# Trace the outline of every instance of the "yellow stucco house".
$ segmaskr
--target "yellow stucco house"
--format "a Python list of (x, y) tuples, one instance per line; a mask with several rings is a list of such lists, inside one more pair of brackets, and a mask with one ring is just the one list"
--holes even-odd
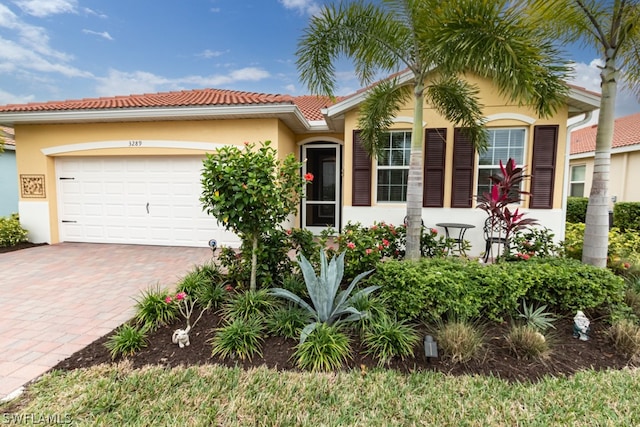
[[(395, 119), (384, 154), (376, 159), (369, 159), (360, 146), (357, 125), (358, 108), (366, 95), (366, 89), (331, 102), (321, 97), (259, 94), (226, 90), (204, 89), (189, 91), (0, 106), (0, 124), (14, 127), (20, 189), (19, 216), (32, 241), (54, 243), (65, 241), (193, 246), (205, 246), (212, 237), (225, 246), (237, 244), (237, 237), (221, 229), (215, 219), (204, 214), (199, 203), (201, 162), (205, 153), (214, 151), (222, 145), (269, 140), (282, 156), (292, 153), (306, 161), (304, 168), (316, 177), (292, 225), (317, 231), (328, 225), (339, 228), (351, 220), (367, 225), (379, 221), (401, 224), (405, 215), (405, 198), (412, 120), (412, 105), (407, 105)], [(475, 207), (475, 195), (487, 189), (487, 178), (501, 160), (512, 156), (534, 176), (526, 189), (532, 192), (522, 207), (541, 223), (563, 236), (565, 188), (568, 157), (567, 119), (598, 108), (599, 95), (572, 86), (566, 105), (553, 118), (539, 119), (532, 108), (505, 101), (488, 81), (468, 77), (479, 86), (491, 140), (489, 151), (479, 156), (460, 132), (426, 105), (424, 117), (425, 139), (425, 178), (423, 220), (429, 228), (438, 223), (456, 221), (476, 225), (465, 237), (472, 242), (471, 256), (485, 250), (481, 227), (487, 214)], [(405, 72), (399, 79), (409, 80), (412, 76)]]
[[(611, 209), (614, 202), (640, 202), (640, 186), (635, 185), (640, 179), (640, 112), (614, 120), (614, 133), (611, 150), (611, 161), (609, 177), (609, 193), (611, 197)], [(576, 130), (571, 133), (570, 170), (570, 177), (568, 183), (570, 196), (581, 197), (589, 197), (593, 174), (596, 142), (597, 124), (592, 126)]]

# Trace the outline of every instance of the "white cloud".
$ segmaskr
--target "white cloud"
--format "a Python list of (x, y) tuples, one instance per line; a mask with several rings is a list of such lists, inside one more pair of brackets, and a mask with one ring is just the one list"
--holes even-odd
[(290, 84), (285, 86), (285, 90), (290, 94), (294, 94), (296, 91), (296, 86), (294, 84)]
[(202, 52), (196, 55), (197, 56), (207, 58), (207, 59), (221, 56), (226, 53), (228, 53), (228, 51), (214, 51), (207, 49)]
[(35, 99), (33, 95), (18, 95), (10, 93), (0, 89), (0, 105), (11, 104), (21, 104), (31, 102)]
[(67, 77), (91, 77), (91, 74), (64, 63), (65, 62), (52, 61), (34, 50), (16, 43), (10, 40), (7, 40), (0, 37), (0, 69), (7, 71), (23, 70), (27, 70), (51, 73), (57, 73)]
[(315, 15), (320, 12), (320, 7), (316, 1), (312, 0), (279, 0), (284, 7), (288, 9), (293, 9), (297, 10), (301, 13), (305, 13), (309, 15)]
[(13, 2), (26, 13), (33, 16), (42, 18), (51, 15), (66, 13), (77, 13), (77, 0), (17, 0)]
[[(589, 64), (583, 63), (574, 63), (575, 74), (573, 79), (570, 83), (598, 93), (601, 93), (600, 82), (600, 76), (601, 68), (604, 64), (602, 60), (598, 59), (594, 59)], [(622, 78), (618, 83), (618, 90), (616, 100), (615, 113), (616, 117), (621, 117), (640, 112), (640, 103), (631, 90), (626, 86)]]
[(82, 32), (86, 34), (96, 35), (103, 38), (107, 40), (113, 41), (114, 40), (112, 36), (107, 32), (106, 31), (102, 32), (98, 32), (86, 29), (83, 29)]
[(176, 78), (167, 78), (143, 71), (127, 72), (111, 69), (106, 77), (97, 78), (98, 84), (96, 91), (99, 96), (109, 96), (159, 92), (185, 89), (185, 87), (190, 89), (194, 86), (207, 87), (217, 87), (229, 85), (243, 81), (258, 81), (270, 77), (268, 72), (258, 68), (248, 67), (225, 74), (208, 76), (188, 76)]

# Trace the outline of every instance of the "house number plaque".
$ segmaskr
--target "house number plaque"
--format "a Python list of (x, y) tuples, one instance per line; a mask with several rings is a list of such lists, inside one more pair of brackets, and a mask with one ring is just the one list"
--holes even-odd
[(141, 147), (143, 144), (141, 140), (130, 140), (129, 143), (129, 147)]

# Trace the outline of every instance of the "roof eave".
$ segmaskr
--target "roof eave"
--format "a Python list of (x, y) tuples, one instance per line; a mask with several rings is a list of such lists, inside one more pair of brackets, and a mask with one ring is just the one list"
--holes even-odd
[(600, 95), (596, 94), (592, 92), (574, 87), (570, 87), (567, 105), (568, 105), (568, 114), (569, 118), (591, 111), (596, 110), (600, 108)]
[(10, 112), (0, 113), (0, 124), (7, 126), (13, 126), (17, 124), (54, 124), (100, 122), (154, 121), (159, 120), (188, 120), (261, 118), (279, 118), (293, 130), (297, 132), (308, 132), (312, 127), (298, 107), (292, 104), (276, 104), (274, 105), (250, 105), (216, 106), (169, 107), (155, 108), (127, 108), (92, 110), (70, 110)]

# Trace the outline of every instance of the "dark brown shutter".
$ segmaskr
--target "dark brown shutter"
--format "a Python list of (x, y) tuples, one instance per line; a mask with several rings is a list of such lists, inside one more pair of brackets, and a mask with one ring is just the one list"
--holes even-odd
[(356, 130), (353, 133), (353, 169), (352, 177), (353, 181), (352, 188), (352, 206), (371, 206), (371, 183), (372, 163), (370, 157), (362, 146), (360, 136), (360, 132)]
[(531, 172), (531, 193), (529, 207), (536, 209), (551, 209), (553, 206), (553, 202), (556, 162), (558, 131), (559, 127), (556, 125), (543, 125), (534, 127), (534, 131), (533, 154)]
[(445, 166), (446, 142), (446, 127), (439, 129), (425, 129), (425, 149), (424, 172), (423, 207), (444, 207), (444, 188)]
[(472, 207), (474, 172), (475, 150), (470, 140), (458, 127), (454, 131), (454, 145), (452, 186), (451, 203), (451, 208), (468, 208)]

